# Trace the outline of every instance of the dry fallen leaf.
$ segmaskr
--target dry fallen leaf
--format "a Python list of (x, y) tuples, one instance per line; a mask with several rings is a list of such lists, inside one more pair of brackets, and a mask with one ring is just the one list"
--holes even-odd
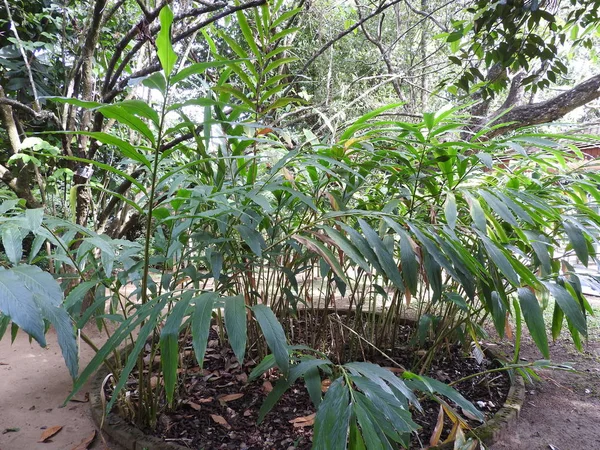
[(58, 433), (63, 427), (64, 426), (54, 426), (46, 429), (42, 434), (39, 441), (37, 441), (41, 443), (45, 442), (52, 437)]
[(219, 401), (224, 402), (228, 402), (236, 400), (241, 398), (245, 395), (242, 393), (237, 393), (233, 394), (229, 394), (218, 398)]
[(306, 426), (310, 426), (314, 424), (316, 413), (314, 413), (307, 416), (304, 416), (298, 417), (289, 421), (289, 423), (292, 423), (295, 428), (301, 428)]
[(88, 450), (89, 447), (94, 440), (96, 435), (96, 431), (94, 430), (91, 435), (90, 435), (82, 440), (77, 446), (76, 446), (71, 450)]
[(201, 405), (198, 404), (190, 401), (188, 401), (187, 404), (192, 408), (197, 411), (199, 411), (201, 409)]
[(248, 417), (252, 415), (252, 412), (248, 409), (246, 409), (243, 414), (244, 417)]
[(215, 422), (221, 425), (227, 429), (231, 429), (231, 427), (228, 423), (222, 416), (213, 414), (210, 414), (210, 416), (214, 422)]
[(273, 386), (272, 385), (269, 381), (265, 381), (263, 384), (263, 389), (267, 394), (271, 392), (273, 390)]
[(241, 382), (246, 383), (248, 381), (248, 377), (246, 373), (243, 373), (236, 375), (236, 379)]
[(444, 408), (440, 405), (437, 421), (429, 442), (431, 446), (436, 446), (439, 442), (443, 430), (444, 422)]
[(201, 403), (209, 403), (213, 401), (213, 397), (210, 397), (206, 398), (202, 398), (198, 399), (198, 402)]

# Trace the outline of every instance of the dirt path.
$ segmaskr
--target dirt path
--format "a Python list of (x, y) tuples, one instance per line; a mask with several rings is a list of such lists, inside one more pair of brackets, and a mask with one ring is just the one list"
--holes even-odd
[[(71, 387), (71, 380), (65, 367), (53, 331), (48, 333), (48, 349), (43, 349), (35, 342), (30, 344), (27, 336), (21, 332), (12, 346), (9, 339), (0, 340), (0, 450), (71, 450), (95, 430), (89, 412), (89, 403), (71, 402), (65, 407), (61, 406)], [(600, 449), (600, 339), (587, 344), (585, 355), (577, 353), (565, 339), (554, 345), (551, 350), (554, 362), (571, 362), (580, 373), (541, 371), (543, 383), (527, 387), (527, 396), (518, 425), (499, 442), (492, 446), (491, 450), (555, 450)], [(46, 443), (37, 443), (45, 429), (59, 424), (64, 428)], [(531, 343), (525, 343), (522, 356), (530, 360), (539, 359), (539, 355)], [(81, 357), (83, 365), (91, 359), (93, 353), (83, 344)], [(97, 437), (90, 449), (105, 449), (104, 444)], [(97, 329), (90, 326), (86, 333), (95, 339), (99, 337)], [(85, 388), (76, 398), (84, 399)]]
[[(74, 448), (84, 439), (92, 434), (95, 428), (91, 420), (88, 402), (70, 402), (65, 407), (61, 406), (70, 391), (72, 382), (61, 355), (55, 334), (52, 329), (47, 335), (48, 347), (43, 349), (34, 341), (30, 343), (27, 334), (19, 332), (14, 343), (10, 344), (10, 335), (0, 341), (0, 450), (69, 450)], [(61, 431), (45, 443), (37, 443), (44, 430), (54, 426), (62, 426)], [(85, 343), (81, 348), (81, 365), (87, 364), (94, 354)], [(94, 339), (99, 336), (97, 328), (91, 327), (86, 330)], [(98, 449), (105, 448), (98, 438), (90, 448)], [(75, 398), (85, 400), (86, 387)]]
[[(551, 356), (555, 362), (569, 362), (579, 373), (543, 370), (539, 372), (544, 382), (526, 386), (527, 395), (517, 426), (499, 442), (492, 446), (490, 450), (561, 450), (600, 449), (600, 341), (590, 342), (586, 347), (586, 351), (583, 355), (576, 351), (571, 343), (564, 341), (559, 341), (551, 349)], [(539, 353), (530, 342), (524, 349), (522, 356), (531, 361), (540, 359)]]

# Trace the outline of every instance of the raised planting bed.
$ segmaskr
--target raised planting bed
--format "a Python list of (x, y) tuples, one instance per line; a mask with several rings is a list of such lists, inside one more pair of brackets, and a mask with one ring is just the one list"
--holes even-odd
[[(286, 392), (260, 425), (256, 425), (260, 407), (279, 377), (276, 369), (249, 383), (247, 377), (259, 361), (248, 356), (241, 366), (228, 346), (221, 344), (214, 328), (210, 335), (203, 369), (197, 366), (189, 341), (181, 340), (182, 357), (186, 366), (180, 374), (180, 400), (173, 410), (160, 414), (156, 430), (139, 430), (114, 413), (110, 413), (104, 420), (103, 431), (125, 448), (133, 450), (150, 449), (268, 449), (311, 449), (315, 409), (303, 383), (299, 381)], [(512, 381), (505, 372), (495, 372), (474, 377), (453, 386), (485, 414), (486, 422), (482, 424), (465, 416), (472, 429), (467, 435), (474, 435), (489, 445), (507, 431), (517, 418), (524, 399), (524, 388), (522, 379), (516, 375)], [(448, 352), (437, 358), (426, 375), (447, 384), (493, 367), (496, 357), (490, 350), (486, 350), (487, 357), (481, 364), (469, 357), (457, 346), (449, 346)], [(413, 419), (421, 428), (419, 434), (412, 437), (411, 448), (428, 447), (438, 419), (439, 403), (424, 398), (421, 402), (425, 414), (413, 411)], [(107, 374), (107, 370), (101, 370), (94, 377), (91, 390), (92, 415), (97, 425), (101, 425), (103, 413), (102, 386)], [(403, 347), (390, 355), (401, 365), (410, 369), (413, 356)], [(369, 360), (397, 373), (402, 372), (384, 358), (374, 354)], [(152, 363), (148, 362), (149, 370), (155, 371), (155, 383), (162, 383), (159, 373), (160, 359), (159, 354)], [(446, 415), (444, 430), (439, 441), (443, 443), (453, 425)], [(127, 385), (134, 399), (136, 386), (135, 372)], [(105, 385), (103, 396), (108, 399), (112, 393)], [(435, 448), (451, 450), (452, 444), (448, 443)], [(328, 381), (324, 379), (321, 390), (327, 391)]]

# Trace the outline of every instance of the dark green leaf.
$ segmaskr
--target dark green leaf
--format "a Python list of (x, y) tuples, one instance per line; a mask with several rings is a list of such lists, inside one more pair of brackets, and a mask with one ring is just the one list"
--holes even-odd
[(564, 288), (556, 284), (548, 282), (543, 282), (544, 286), (547, 288), (558, 304), (570, 323), (581, 333), (585, 336), (587, 335), (587, 325), (585, 317), (581, 309), (579, 302), (571, 296), (571, 294)]
[(243, 364), (246, 346), (247, 336), (247, 315), (245, 305), (244, 297), (240, 295), (236, 296), (224, 298), (225, 305), (224, 312), (226, 329), (232, 349), (240, 364)]
[(528, 288), (519, 288), (517, 292), (522, 313), (531, 335), (538, 348), (546, 359), (550, 358), (549, 353), (548, 342), (542, 310), (536, 297)]
[(177, 369), (179, 365), (179, 347), (178, 343), (179, 335), (179, 329), (190, 302), (190, 298), (178, 300), (168, 316), (160, 335), (161, 364), (164, 378), (165, 390), (167, 401), (170, 406), (173, 404), (173, 400), (175, 388), (177, 381)]
[(255, 317), (260, 326), (268, 346), (273, 353), (278, 367), (286, 379), (289, 371), (289, 354), (285, 334), (283, 329), (277, 318), (269, 307), (259, 303), (252, 308)]
[(195, 306), (192, 316), (192, 323), (191, 327), (192, 337), (192, 343), (198, 364), (202, 369), (210, 329), (211, 319), (215, 300), (218, 294), (210, 292), (212, 293), (205, 293), (193, 299)]
[(346, 448), (351, 411), (351, 407), (349, 403), (349, 391), (347, 386), (343, 382), (342, 378), (338, 378), (332, 383), (325, 396), (317, 412), (315, 423), (313, 442), (313, 450), (345, 450)]

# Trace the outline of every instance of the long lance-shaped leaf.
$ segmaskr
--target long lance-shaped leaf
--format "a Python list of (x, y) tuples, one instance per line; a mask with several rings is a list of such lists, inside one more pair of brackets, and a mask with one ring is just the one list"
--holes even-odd
[(481, 189), (479, 192), (481, 196), (492, 210), (506, 222), (513, 226), (518, 227), (518, 223), (513, 215), (505, 204), (497, 198), (490, 193)]
[(507, 257), (500, 248), (481, 232), (478, 233), (490, 258), (499, 269), (514, 286), (518, 286), (520, 282), (518, 275)]
[[(110, 134), (102, 132), (74, 131), (70, 131), (69, 134), (88, 136), (104, 144), (112, 145), (118, 148), (124, 156), (145, 165), (147, 167), (151, 166), (149, 160), (131, 144)], [(64, 134), (67, 132), (55, 132), (52, 134)], [(76, 158), (65, 157), (65, 159), (74, 159)], [(89, 161), (92, 165), (97, 163)]]
[(408, 372), (404, 372), (403, 376), (407, 379), (406, 382), (408, 386), (418, 389), (424, 392), (437, 393), (446, 397), (455, 403), (460, 407), (482, 422), (485, 420), (485, 416), (469, 401), (453, 388), (437, 380), (425, 376), (421, 376)]
[(168, 404), (172, 406), (174, 393), (177, 380), (177, 372), (179, 357), (179, 347), (178, 342), (180, 326), (190, 302), (190, 298), (178, 300), (171, 311), (162, 330), (160, 337), (161, 361), (162, 370), (164, 378), (165, 390)]
[[(147, 322), (143, 325), (137, 337), (136, 342), (131, 352), (127, 357), (127, 361), (120, 374), (114, 392), (119, 393), (125, 386), (129, 376), (138, 361), (138, 356), (144, 348), (148, 338), (157, 325), (158, 318), (165, 304), (169, 300), (166, 296), (158, 301), (154, 308), (149, 308), (149, 310), (144, 312), (147, 316), (142, 318), (142, 320), (148, 318)], [(117, 394), (113, 395), (106, 408), (105, 413), (108, 414), (119, 397)], [(132, 330), (122, 336), (122, 339), (126, 338)], [(85, 380), (81, 375), (76, 383), (79, 383), (81, 379)], [(141, 322), (136, 319), (133, 323), (140, 324)], [(115, 346), (111, 348), (107, 351), (114, 351)], [(92, 363), (92, 361), (84, 371), (85, 372)], [(70, 396), (67, 401), (71, 398)]]
[(339, 263), (331, 251), (320, 242), (308, 237), (304, 236), (294, 235), (292, 238), (309, 248), (313, 252), (321, 256), (334, 272), (344, 283), (348, 283), (347, 279), (343, 270)]
[(402, 273), (403, 279), (412, 294), (415, 296), (418, 284), (418, 271), (419, 267), (413, 247), (414, 242), (405, 229), (399, 224), (390, 218), (388, 217), (384, 217), (385, 222), (400, 236), (400, 254), (402, 266)]
[(247, 335), (247, 315), (246, 313), (244, 297), (240, 295), (236, 296), (230, 297), (224, 299), (225, 306), (224, 311), (225, 321), (225, 325), (232, 349), (240, 364), (243, 364), (246, 347)]
[(117, 105), (109, 105), (98, 108), (99, 111), (107, 118), (115, 119), (117, 121), (138, 132), (154, 145), (155, 143), (155, 138), (153, 133), (147, 125), (140, 119), (126, 110), (125, 108)]
[(570, 323), (582, 334), (585, 336), (587, 335), (587, 325), (586, 320), (579, 303), (566, 289), (559, 285), (548, 282), (543, 282), (544, 285), (548, 290), (562, 310)]
[(261, 304), (257, 304), (252, 309), (255, 317), (260, 326), (268, 346), (273, 353), (278, 366), (284, 377), (288, 377), (289, 367), (289, 355), (288, 348), (284, 331), (276, 316), (268, 306)]
[(174, 17), (170, 7), (167, 5), (160, 10), (159, 17), (161, 27), (156, 39), (157, 54), (166, 78), (169, 78), (177, 60), (177, 55), (173, 49), (171, 41), (171, 27)]
[(219, 68), (225, 66), (233, 66), (246, 60), (242, 59), (237, 59), (233, 60), (229, 59), (227, 60), (212, 61), (206, 62), (196, 63), (182, 69), (176, 74), (171, 78), (171, 82), (174, 84), (187, 78), (193, 75), (199, 75), (204, 73), (207, 69), (212, 68)]
[(341, 377), (333, 382), (329, 388), (326, 395), (319, 408), (315, 420), (315, 425), (313, 443), (313, 450), (345, 450), (348, 436), (348, 430), (351, 412), (351, 407), (349, 401), (349, 387), (344, 384)]
[(192, 318), (192, 342), (195, 354), (200, 368), (202, 368), (207, 345), (210, 328), (212, 313), (217, 295), (216, 293), (205, 293), (192, 300), (194, 301), (195, 306)]
[(394, 260), (391, 253), (386, 249), (382, 241), (377, 234), (364, 220), (359, 218), (358, 222), (368, 242), (374, 249), (380, 263), (380, 264), (388, 278), (393, 282), (395, 286), (401, 290), (404, 290), (404, 284), (397, 265)]
[[(148, 319), (148, 316), (154, 311), (160, 312), (164, 303), (160, 303), (158, 297), (143, 305), (137, 310), (135, 314), (123, 321), (106, 342), (98, 351), (76, 380), (70, 394), (67, 398), (64, 403), (65, 404), (76, 395), (93, 373), (95, 373), (109, 356), (129, 335), (142, 322)], [(134, 348), (139, 345), (141, 351), (146, 342), (142, 339), (138, 339)], [(120, 379), (125, 383), (129, 372), (122, 372)], [(115, 400), (118, 395), (112, 396)], [(136, 362), (133, 361), (131, 369)]]
[(573, 248), (577, 256), (582, 263), (587, 267), (589, 262), (589, 255), (588, 251), (587, 242), (583, 233), (579, 228), (567, 220), (563, 222), (563, 226), (565, 230)]
[(542, 310), (536, 297), (528, 288), (519, 288), (517, 293), (522, 313), (531, 335), (539, 350), (541, 351), (544, 358), (549, 359), (549, 353), (548, 340)]
[(326, 226), (321, 227), (340, 249), (343, 252), (348, 256), (351, 261), (352, 261), (365, 271), (366, 273), (370, 273), (370, 266), (360, 253), (358, 249), (341, 233), (333, 228)]

